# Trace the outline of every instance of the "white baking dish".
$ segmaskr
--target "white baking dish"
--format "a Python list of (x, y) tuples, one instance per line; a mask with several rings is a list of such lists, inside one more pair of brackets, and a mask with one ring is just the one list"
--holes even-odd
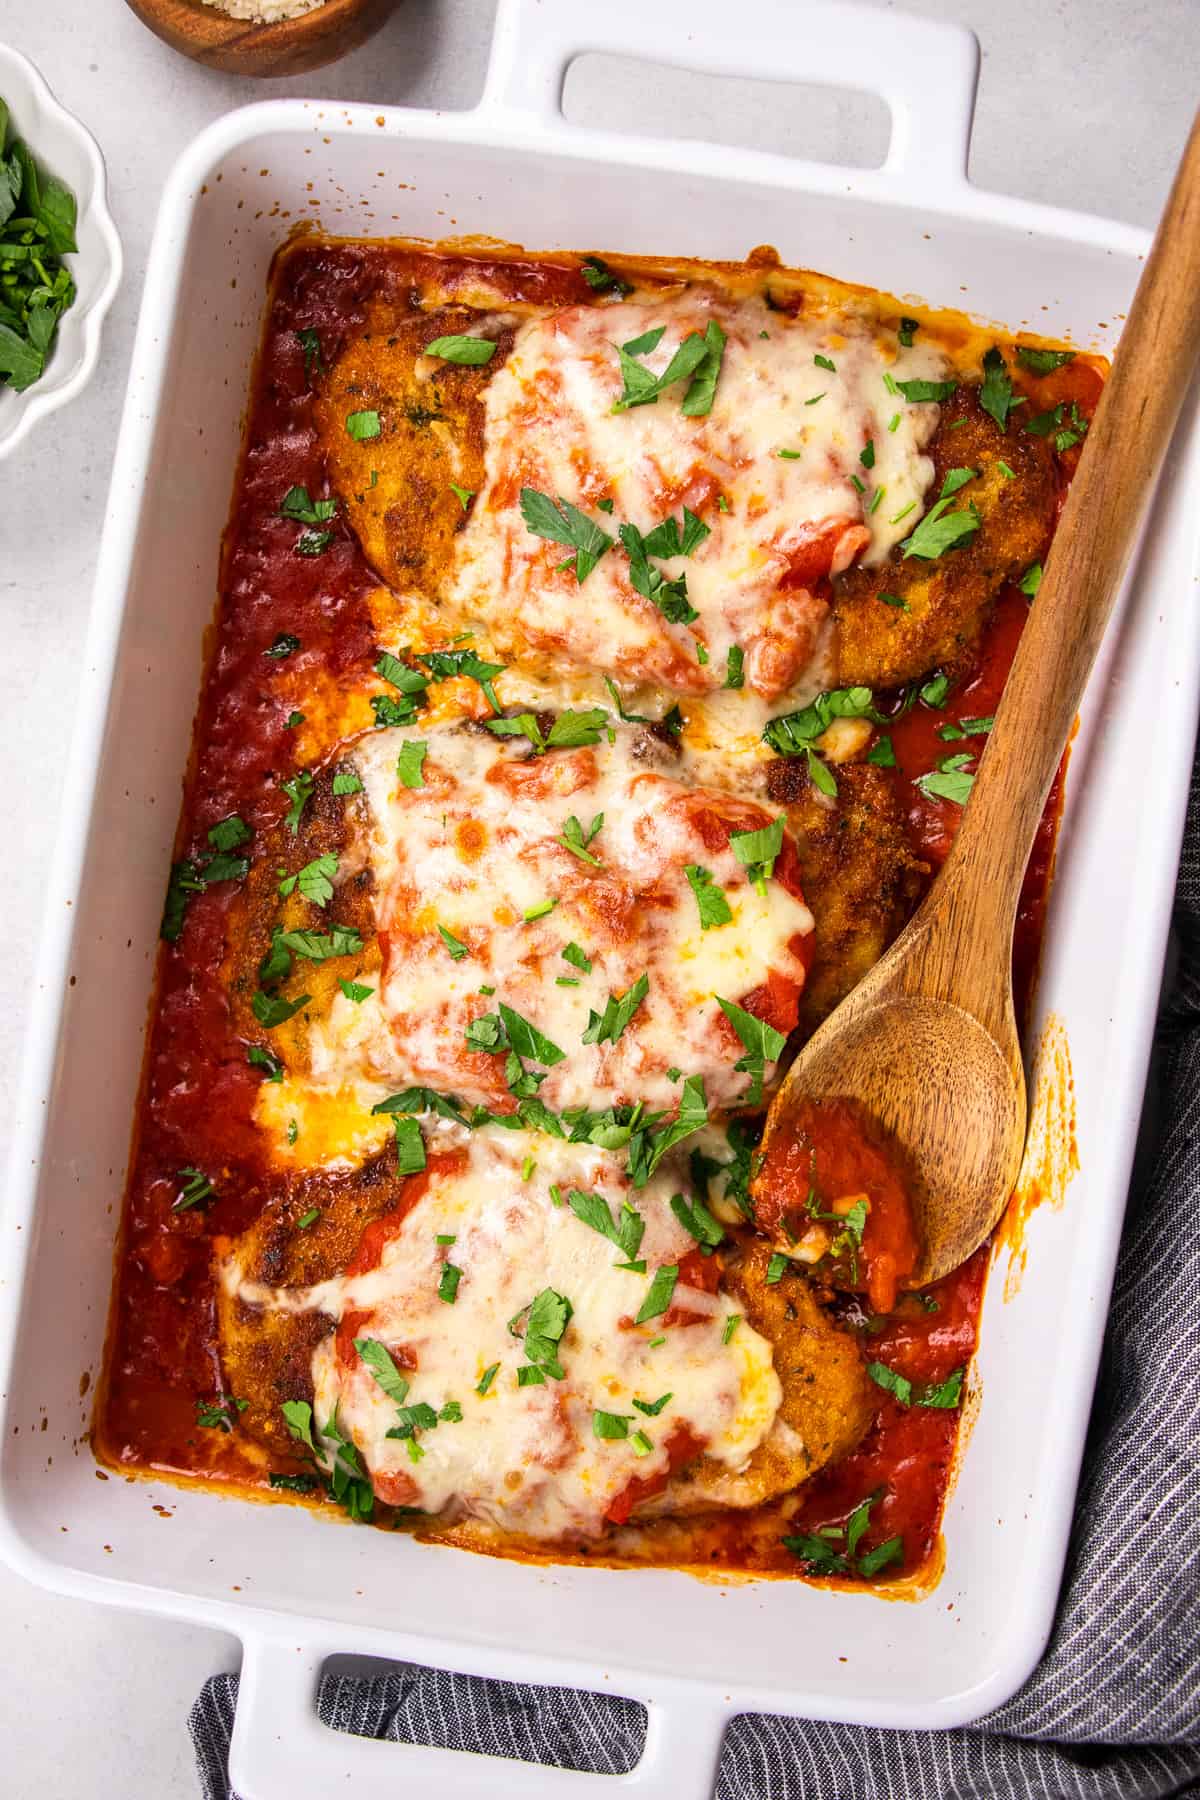
[[(1200, 430), (1189, 402), (1140, 560), (1090, 690), (1074, 761), (1039, 1004), (1065, 1018), (1075, 1063), (1082, 1170), (1064, 1208), (1034, 1218), (1026, 1281), (1010, 1303), (995, 1280), (984, 1308), (977, 1420), (945, 1521), (946, 1570), (932, 1598), (908, 1605), (783, 1583), (709, 1584), (675, 1572), (525, 1567), (167, 1485), (98, 1477), (86, 1440), (91, 1398), (80, 1377), (99, 1373), (130, 1120), (135, 1102), (158, 920), (269, 258), (299, 218), (355, 234), (485, 233), (530, 245), (736, 257), (767, 241), (788, 261), (1111, 347), (1147, 243), (1138, 231), (975, 192), (964, 179), (977, 56), (968, 32), (848, 6), (806, 6), (801, 20), (768, 0), (742, 0), (736, 16), (703, 0), (554, 0), (553, 7), (503, 0), (487, 96), (476, 113), (448, 116), (293, 102), (259, 105), (218, 122), (191, 147), (170, 177), (155, 239), (101, 560), (62, 841), (50, 892), (4, 1246), (6, 1406), (0, 1429), (0, 1546), (35, 1581), (235, 1631), (246, 1646), (232, 1773), (243, 1800), (310, 1800), (352, 1785), (360, 1800), (392, 1793), (557, 1796), (601, 1791), (596, 1777), (338, 1737), (317, 1724), (312, 1689), (325, 1657), (344, 1651), (620, 1692), (650, 1707), (647, 1749), (635, 1772), (606, 1786), (676, 1800), (709, 1793), (723, 1724), (738, 1710), (765, 1710), (897, 1726), (943, 1727), (974, 1718), (1009, 1695), (1035, 1663), (1051, 1621), (1118, 1239), (1157, 994), (1200, 688), (1194, 523), (1200, 488)], [(855, 173), (705, 145), (634, 141), (567, 127), (557, 105), (569, 57), (586, 48), (616, 49), (692, 68), (872, 89), (893, 107), (893, 147), (882, 170)]]

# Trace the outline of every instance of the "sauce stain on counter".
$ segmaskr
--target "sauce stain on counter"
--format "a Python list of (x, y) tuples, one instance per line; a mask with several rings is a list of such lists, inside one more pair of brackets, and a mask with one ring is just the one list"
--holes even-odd
[(1046, 1204), (1056, 1211), (1064, 1204), (1068, 1187), (1080, 1167), (1078, 1156), (1076, 1098), (1069, 1043), (1065, 1023), (1059, 1013), (1048, 1014), (1033, 1056), (1029, 1124), (1024, 1156), (1017, 1183), (995, 1238), (996, 1249), (1009, 1251), (1003, 1296), (1007, 1302), (1019, 1292), (1027, 1261), (1027, 1226), (1035, 1211)]

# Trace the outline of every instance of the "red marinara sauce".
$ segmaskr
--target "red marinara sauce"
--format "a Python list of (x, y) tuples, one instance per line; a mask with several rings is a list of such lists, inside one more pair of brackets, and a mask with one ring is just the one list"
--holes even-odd
[[(294, 485), (323, 490), (326, 464), (314, 418), (311, 332), (330, 363), (374, 297), (401, 301), (454, 264), (461, 278), (483, 277), (515, 300), (564, 305), (594, 298), (580, 271), (534, 260), (448, 259), (400, 247), (310, 241), (291, 247), (276, 266), (222, 562), (219, 611), (212, 631), (176, 857), (204, 855), (210, 828), (234, 812), (257, 833), (282, 819), (298, 764), (276, 652), (284, 638), (301, 640), (288, 667), (308, 680), (350, 684), (370, 669), (376, 654), (369, 599), (378, 582), (341, 519), (329, 521), (334, 540), (320, 557), (297, 556), (295, 525), (279, 516), (279, 497)], [(262, 1070), (247, 1064), (246, 1044), (235, 1034), (223, 979), (230, 886), (216, 885), (190, 898), (179, 938), (163, 947), (121, 1238), (105, 1377), (97, 1404), (94, 1441), (105, 1462), (262, 1486), (262, 1467), (242, 1456), (236, 1432), (198, 1428), (197, 1405), (221, 1395), (211, 1245), (244, 1229), (287, 1189), (289, 1177), (264, 1158), (252, 1113)], [(784, 1524), (776, 1511), (697, 1524), (690, 1540), (698, 1559), (711, 1555), (730, 1567), (802, 1568), (780, 1545), (780, 1534), (844, 1523), (866, 1496), (879, 1491), (860, 1553), (902, 1535), (904, 1555), (887, 1573), (918, 1568), (934, 1545), (959, 1416), (951, 1406), (909, 1405), (881, 1387), (877, 1417), (857, 1450), (806, 1486)], [(1027, 597), (1013, 588), (1002, 596), (972, 669), (937, 706), (916, 705), (890, 727), (897, 762), (893, 777), (917, 853), (936, 869), (952, 839), (960, 809), (925, 797), (915, 783), (949, 749), (980, 749), (983, 738), (946, 744), (938, 729), (994, 710), (1026, 615)], [(987, 1254), (984, 1250), (922, 1298), (902, 1295), (886, 1319), (846, 1298), (871, 1358), (897, 1371), (919, 1396), (945, 1383), (972, 1354)], [(1035, 970), (1061, 794), (1060, 772), (1026, 876), (1014, 955), (1019, 994), (1027, 998)], [(912, 1252), (902, 1204), (881, 1194), (863, 1238), (868, 1302), (885, 1299)], [(1028, 383), (1031, 408), (1094, 404), (1101, 378), (1082, 362)], [(180, 1206), (187, 1170), (202, 1167), (216, 1191), (201, 1204)], [(840, 1154), (851, 1155), (851, 1129), (846, 1126)]]
[(827, 1246), (818, 1261), (834, 1273), (839, 1287), (866, 1293), (876, 1314), (892, 1312), (899, 1289), (917, 1265), (919, 1250), (911, 1200), (911, 1178), (904, 1168), (899, 1149), (864, 1109), (850, 1099), (801, 1099), (788, 1116), (788, 1130), (773, 1137), (754, 1185), (755, 1211), (759, 1226), (783, 1244), (815, 1239), (814, 1251)]

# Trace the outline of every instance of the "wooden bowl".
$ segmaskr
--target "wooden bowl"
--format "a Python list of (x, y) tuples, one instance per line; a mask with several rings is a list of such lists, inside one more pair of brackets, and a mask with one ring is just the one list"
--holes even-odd
[(175, 50), (206, 66), (236, 75), (256, 77), (292, 76), (323, 67), (365, 42), (392, 14), (399, 0), (324, 0), (324, 4), (297, 17), (266, 24), (236, 19), (200, 0), (126, 0), (141, 22)]

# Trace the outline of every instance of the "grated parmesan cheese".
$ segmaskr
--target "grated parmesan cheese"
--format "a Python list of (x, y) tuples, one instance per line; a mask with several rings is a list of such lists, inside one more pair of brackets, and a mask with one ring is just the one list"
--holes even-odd
[(300, 17), (324, 4), (326, 0), (203, 0), (204, 4), (229, 16), (234, 19), (251, 23), (269, 24)]

